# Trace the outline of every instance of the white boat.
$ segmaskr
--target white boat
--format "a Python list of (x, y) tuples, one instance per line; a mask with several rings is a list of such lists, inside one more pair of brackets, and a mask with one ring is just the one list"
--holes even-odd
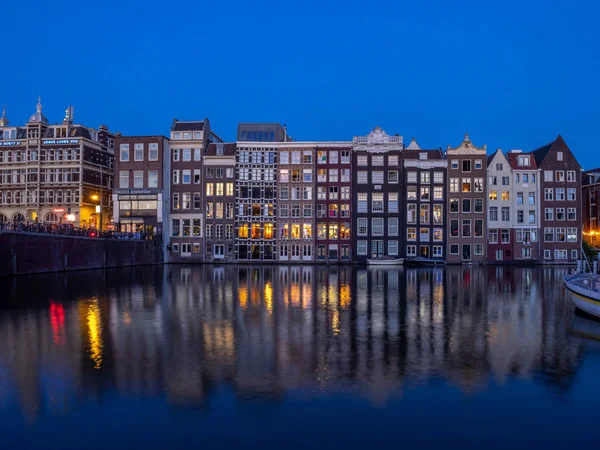
[(565, 286), (570, 296), (576, 307), (585, 312), (600, 319), (600, 275), (589, 273), (577, 273), (579, 274), (569, 275), (564, 277)]
[(367, 264), (372, 265), (402, 265), (404, 262), (404, 258), (398, 258), (390, 256), (382, 256), (380, 257), (367, 259)]

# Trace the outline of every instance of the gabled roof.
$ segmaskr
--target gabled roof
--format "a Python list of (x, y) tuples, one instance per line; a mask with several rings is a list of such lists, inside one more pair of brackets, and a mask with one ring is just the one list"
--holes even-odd
[(179, 121), (176, 119), (174, 119), (171, 129), (173, 131), (202, 131), (204, 128), (204, 124), (205, 120), (199, 121)]
[(70, 130), (69, 137), (77, 137), (91, 139), (91, 137), (90, 133), (88, 129), (82, 126), (78, 126), (74, 127)]
[[(235, 156), (236, 148), (236, 143), (210, 143), (206, 151), (205, 156)], [(217, 149), (219, 146), (222, 147), (223, 151), (222, 155), (217, 155)]]
[(487, 163), (488, 167), (489, 167), (493, 160), (499, 156), (499, 155), (507, 159), (501, 149), (497, 149), (493, 154), (488, 156), (487, 159)]
[(402, 152), (404, 160), (409, 159), (420, 160), (420, 154), (425, 153), (427, 154), (427, 160), (439, 160), (444, 159), (442, 152), (440, 149), (429, 150), (425, 150), (421, 149), (422, 150), (405, 150)]
[[(526, 153), (510, 153), (510, 152), (506, 155), (512, 169), (517, 170), (533, 170), (537, 169), (536, 160), (532, 152)], [(529, 160), (531, 164), (527, 165), (518, 165), (518, 157), (526, 155), (530, 156)]]

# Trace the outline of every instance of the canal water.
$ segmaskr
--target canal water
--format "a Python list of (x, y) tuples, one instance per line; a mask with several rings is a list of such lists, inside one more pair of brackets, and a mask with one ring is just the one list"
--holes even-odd
[(504, 448), (597, 448), (600, 399), (600, 323), (576, 314), (560, 281), (570, 268), (456, 267), (424, 269), (305, 266), (176, 266), (16, 277), (0, 280), (0, 449), (181, 448)]

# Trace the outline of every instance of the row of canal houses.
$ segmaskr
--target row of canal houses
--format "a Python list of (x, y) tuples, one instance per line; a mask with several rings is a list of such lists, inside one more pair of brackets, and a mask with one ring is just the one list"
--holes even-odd
[[(363, 263), (369, 258), (385, 255), (452, 263), (573, 262), (578, 259), (582, 235), (581, 167), (561, 137), (533, 151), (488, 152), (486, 146), (474, 146), (467, 134), (457, 147), (422, 149), (414, 138), (407, 144), (400, 135), (389, 135), (378, 126), (366, 135), (340, 142), (298, 141), (289, 137), (286, 127), (276, 123), (239, 123), (235, 142), (225, 142), (211, 129), (210, 120), (172, 121), (169, 136), (125, 136), (108, 132), (106, 125), (97, 130), (73, 122), (73, 107), (67, 108), (62, 123), (54, 125), (44, 116), (40, 98), (35, 112), (23, 126), (10, 126), (4, 110), (0, 119), (0, 221), (37, 221), (162, 234), (168, 262), (209, 262), (213, 261)], [(596, 238), (596, 192), (588, 188), (587, 233)]]
[[(564, 263), (577, 261), (581, 242), (581, 168), (560, 135), (552, 142), (532, 152), (498, 150), (489, 157), (486, 146), (476, 147), (466, 134), (459, 146), (442, 149), (421, 149), (414, 138), (406, 145), (401, 135), (389, 135), (378, 126), (367, 135), (340, 142), (301, 142), (290, 138), (284, 125), (239, 123), (236, 142), (226, 143), (210, 130), (209, 120), (195, 122), (173, 121), (169, 139), (159, 136), (117, 136), (114, 201), (115, 223), (128, 230), (150, 225), (162, 231), (165, 237), (168, 259), (174, 262), (213, 261), (363, 263), (369, 258), (385, 255), (453, 263)], [(161, 174), (153, 187), (144, 185), (148, 163), (143, 156), (151, 144), (160, 151), (153, 161)], [(140, 197), (160, 198), (154, 211), (143, 209)]]

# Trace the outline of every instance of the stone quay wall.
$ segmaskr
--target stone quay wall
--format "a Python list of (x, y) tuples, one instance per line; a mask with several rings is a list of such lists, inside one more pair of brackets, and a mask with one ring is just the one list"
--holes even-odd
[(163, 249), (161, 244), (150, 240), (124, 240), (52, 235), (48, 234), (0, 231), (0, 276), (93, 269), (127, 266), (164, 264)]

